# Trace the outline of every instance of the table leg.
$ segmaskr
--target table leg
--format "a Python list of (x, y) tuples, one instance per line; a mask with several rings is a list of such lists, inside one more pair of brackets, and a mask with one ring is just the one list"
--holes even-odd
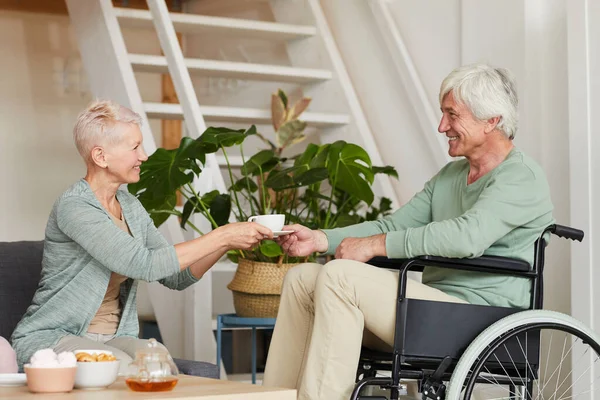
[(257, 357), (256, 352), (257, 354), (256, 345), (256, 328), (252, 326), (252, 330), (251, 337), (252, 345), (251, 349), (252, 349), (251, 355), (252, 361), (251, 359), (252, 367), (252, 383), (255, 384), (256, 382), (256, 375), (257, 365), (256, 367), (257, 361)]

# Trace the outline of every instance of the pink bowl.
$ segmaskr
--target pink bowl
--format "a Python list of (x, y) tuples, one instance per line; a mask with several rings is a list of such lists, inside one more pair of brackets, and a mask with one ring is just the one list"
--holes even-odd
[(73, 390), (77, 368), (78, 367), (60, 368), (35, 368), (25, 365), (24, 368), (27, 379), (27, 384), (30, 391), (36, 393), (49, 393), (68, 392)]

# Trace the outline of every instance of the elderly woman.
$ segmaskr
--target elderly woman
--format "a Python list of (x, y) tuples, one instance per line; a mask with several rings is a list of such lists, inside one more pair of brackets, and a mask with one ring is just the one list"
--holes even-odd
[(147, 158), (143, 148), (139, 116), (131, 110), (109, 101), (100, 101), (92, 104), (80, 114), (74, 129), (75, 144), (87, 166), (87, 175), (64, 192), (55, 203), (46, 228), (41, 280), (31, 305), (13, 333), (12, 342), (17, 353), (19, 365), (26, 363), (35, 351), (44, 348), (52, 348), (57, 352), (81, 349), (111, 350), (121, 362), (121, 369), (127, 366), (135, 352), (139, 327), (136, 309), (136, 292), (139, 281), (157, 281), (171, 289), (182, 290), (198, 281), (209, 268), (230, 249), (250, 249), (266, 237), (273, 237), (270, 230), (255, 223), (234, 223), (219, 228), (201, 237), (172, 246), (160, 234), (140, 202), (119, 186), (139, 181), (140, 166)]
[[(514, 146), (512, 141), (517, 129), (517, 97), (514, 81), (506, 70), (479, 64), (455, 69), (442, 83), (439, 96), (442, 114), (438, 130), (447, 137), (451, 157), (465, 157), (447, 164), (411, 200), (392, 215), (380, 220), (333, 230), (314, 231), (299, 225), (284, 227), (296, 232), (279, 240), (286, 252), (294, 256), (303, 256), (316, 252), (335, 254), (336, 260), (324, 265), (304, 264), (290, 270), (285, 279), (281, 302), (264, 377), (264, 385), (298, 388), (300, 400), (346, 400), (352, 390), (362, 344), (380, 349), (393, 346), (398, 273), (364, 264), (373, 257), (408, 258), (424, 255), (451, 257), (476, 257), (483, 254), (519, 258), (532, 263), (534, 256), (533, 244), (547, 225), (553, 223), (551, 198), (545, 174), (535, 162)], [(420, 282), (410, 280), (407, 286), (407, 296), (419, 299), (511, 307), (528, 307), (530, 286), (528, 280), (509, 276), (426, 268)]]

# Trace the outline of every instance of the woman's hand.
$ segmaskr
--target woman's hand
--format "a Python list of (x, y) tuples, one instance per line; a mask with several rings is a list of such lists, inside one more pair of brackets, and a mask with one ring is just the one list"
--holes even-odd
[(294, 232), (288, 235), (281, 236), (275, 240), (279, 243), (286, 254), (297, 257), (307, 256), (315, 252), (325, 252), (328, 248), (328, 243), (326, 235), (321, 231), (317, 230), (313, 230), (298, 224), (293, 225), (285, 226), (284, 225), (283, 230), (293, 230)]
[(231, 223), (220, 227), (215, 230), (215, 232), (219, 232), (225, 245), (230, 249), (250, 250), (257, 245), (264, 239), (273, 239), (273, 232), (268, 228), (255, 222), (238, 222), (236, 223)]

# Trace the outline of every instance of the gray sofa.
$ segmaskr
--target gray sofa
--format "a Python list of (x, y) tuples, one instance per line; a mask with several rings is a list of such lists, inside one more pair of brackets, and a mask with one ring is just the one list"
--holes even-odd
[[(20, 242), (0, 242), (0, 336), (9, 339), (15, 327), (30, 304), (40, 279), (43, 245), (43, 241), (22, 241)], [(180, 372), (187, 375), (215, 378), (219, 378), (219, 371), (216, 365), (210, 363), (179, 359), (174, 359)]]

